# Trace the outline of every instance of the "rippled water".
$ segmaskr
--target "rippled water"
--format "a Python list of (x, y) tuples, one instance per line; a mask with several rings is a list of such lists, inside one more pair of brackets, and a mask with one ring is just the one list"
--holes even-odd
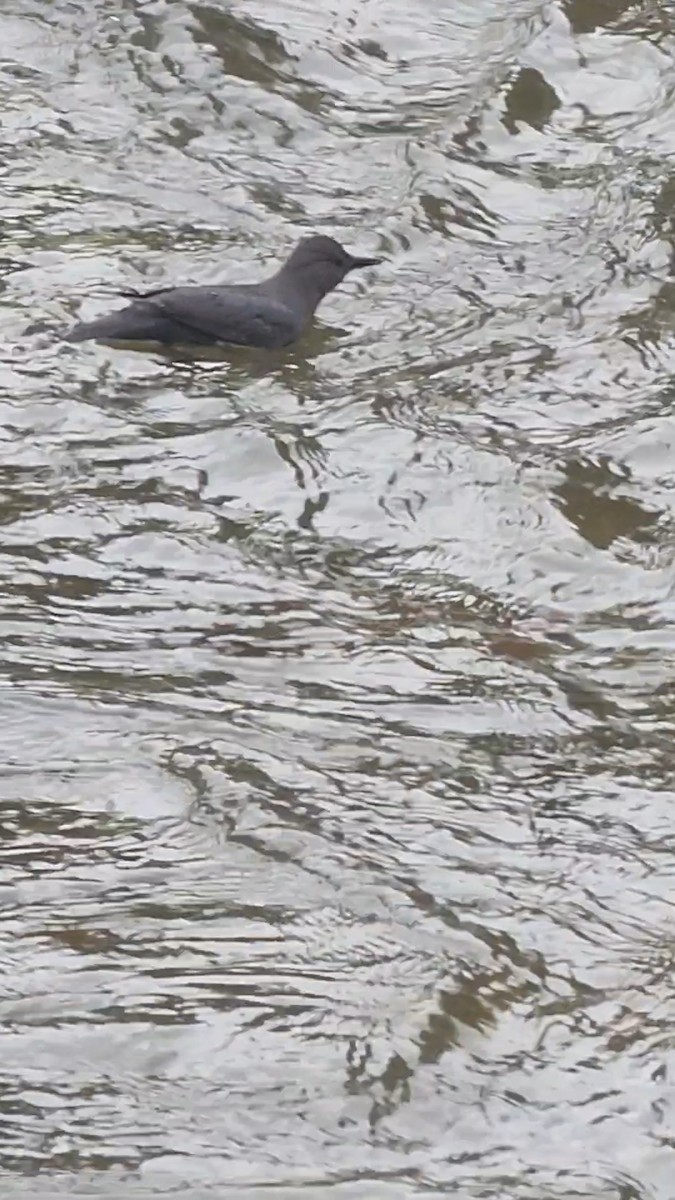
[[(400, 1200), (437, 1194), (480, 1200), (671, 1200), (675, 1193), (674, 994), (675, 450), (675, 14), (669, 3), (338, 1), (17, 0), (1, 18), (2, 338), (0, 361), (1, 682), (0, 1171), (6, 1196), (34, 1197)], [(288, 354), (200, 364), (59, 342), (61, 327), (109, 308), (118, 288), (253, 277), (269, 271), (302, 233), (324, 231), (387, 262), (328, 298), (313, 329)]]

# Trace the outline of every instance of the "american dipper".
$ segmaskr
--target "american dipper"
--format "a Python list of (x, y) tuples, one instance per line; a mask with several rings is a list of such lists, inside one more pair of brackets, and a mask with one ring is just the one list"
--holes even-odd
[(324, 297), (337, 286), (351, 269), (378, 264), (380, 259), (354, 256), (328, 236), (314, 236), (301, 239), (285, 264), (272, 276), (256, 284), (160, 288), (144, 293), (122, 293), (135, 301), (126, 307), (87, 323), (77, 324), (66, 336), (69, 341), (77, 342), (90, 339), (124, 342), (203, 345), (230, 344), (270, 349), (284, 347), (297, 339)]

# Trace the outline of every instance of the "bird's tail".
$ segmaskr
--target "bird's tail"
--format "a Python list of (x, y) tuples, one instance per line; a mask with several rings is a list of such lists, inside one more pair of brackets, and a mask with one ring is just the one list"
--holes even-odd
[(162, 342), (166, 340), (166, 320), (162, 314), (148, 306), (136, 305), (108, 314), (89, 322), (78, 323), (64, 334), (64, 340), (71, 342), (82, 342), (88, 340), (115, 341), (157, 341)]
[(64, 340), (70, 342), (81, 342), (99, 336), (95, 331), (99, 322), (95, 321), (86, 323), (82, 322), (70, 328), (64, 335)]

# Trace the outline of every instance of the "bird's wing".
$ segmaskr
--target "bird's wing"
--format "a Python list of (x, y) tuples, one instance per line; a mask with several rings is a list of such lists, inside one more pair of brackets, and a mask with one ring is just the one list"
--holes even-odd
[(124, 289), (120, 290), (118, 294), (124, 298), (138, 300), (148, 299), (175, 289), (171, 287), (160, 286), (156, 288), (143, 291), (133, 288)]
[(300, 333), (301, 323), (289, 308), (253, 287), (217, 287), (181, 287), (156, 293), (136, 303), (150, 306), (180, 327), (219, 342), (269, 348), (285, 346)]

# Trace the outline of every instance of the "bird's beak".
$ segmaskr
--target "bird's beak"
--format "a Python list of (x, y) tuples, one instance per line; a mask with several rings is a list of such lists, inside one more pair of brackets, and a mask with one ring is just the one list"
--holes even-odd
[(350, 256), (350, 263), (348, 269), (350, 271), (357, 268), (363, 268), (380, 264), (382, 260), (378, 258), (370, 257), (364, 257)]

